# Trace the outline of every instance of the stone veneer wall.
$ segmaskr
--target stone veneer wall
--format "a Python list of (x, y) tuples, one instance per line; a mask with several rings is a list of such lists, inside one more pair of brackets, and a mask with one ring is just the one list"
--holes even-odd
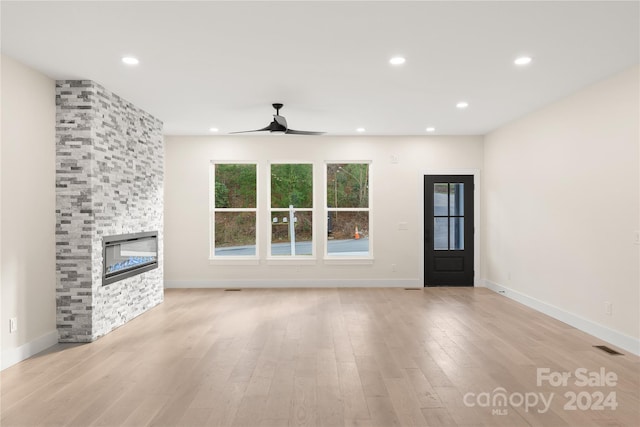
[[(164, 157), (162, 122), (94, 82), (66, 80), (56, 82), (56, 227), (57, 325), (60, 342), (84, 342), (93, 341), (163, 301), (163, 191)], [(154, 230), (159, 231), (159, 268), (102, 287), (102, 236)]]

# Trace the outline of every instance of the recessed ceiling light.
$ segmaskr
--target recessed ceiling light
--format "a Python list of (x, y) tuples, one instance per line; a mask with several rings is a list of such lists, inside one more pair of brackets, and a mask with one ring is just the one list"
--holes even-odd
[(218, 132), (219, 130), (218, 128), (212, 127), (208, 129), (210, 130), (208, 131), (213, 132)]
[(514, 64), (520, 66), (527, 65), (532, 62), (532, 58), (528, 56), (523, 56), (516, 59), (515, 58)]
[(460, 109), (464, 109), (468, 107), (470, 105), (466, 102), (462, 101), (456, 104), (456, 107)]
[(407, 60), (403, 57), (398, 56), (394, 57), (389, 60), (390, 64), (395, 65), (401, 65), (405, 63), (406, 61)]
[(122, 58), (122, 62), (128, 65), (135, 65), (139, 64), (139, 60), (138, 59), (134, 57), (127, 56)]
[(433, 127), (427, 127), (426, 130), (428, 132), (434, 132), (435, 130), (435, 128)]
[(360, 127), (355, 130), (360, 133), (365, 132), (365, 128)]

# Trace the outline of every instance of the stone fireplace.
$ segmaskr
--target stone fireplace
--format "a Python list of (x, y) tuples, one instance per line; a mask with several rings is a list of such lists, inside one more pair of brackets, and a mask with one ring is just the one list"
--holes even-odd
[[(92, 81), (65, 80), (56, 82), (56, 273), (57, 327), (60, 342), (86, 342), (93, 341), (163, 301), (163, 197), (164, 151), (161, 121)], [(151, 231), (155, 232), (156, 248), (155, 267), (105, 284), (105, 244), (112, 243), (110, 236), (132, 235)], [(134, 248), (127, 252), (150, 252)]]

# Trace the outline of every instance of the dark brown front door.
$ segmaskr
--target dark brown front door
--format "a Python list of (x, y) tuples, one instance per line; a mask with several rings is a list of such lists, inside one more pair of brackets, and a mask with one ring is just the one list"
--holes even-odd
[(425, 175), (424, 183), (425, 212), (424, 216), (425, 242), (425, 286), (473, 286), (474, 272), (474, 202), (473, 198), (474, 190), (474, 177), (470, 175)]

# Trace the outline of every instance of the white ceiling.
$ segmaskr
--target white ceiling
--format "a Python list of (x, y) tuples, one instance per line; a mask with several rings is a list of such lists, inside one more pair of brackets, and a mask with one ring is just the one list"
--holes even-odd
[[(324, 131), (334, 135), (355, 134), (356, 127), (364, 127), (369, 135), (424, 135), (426, 126), (435, 126), (435, 134), (482, 134), (639, 62), (639, 2), (436, 2), (362, 1), (282, 2), (154, 1), (132, 2), (1, 2), (2, 52), (56, 79), (92, 79), (164, 121), (166, 134), (209, 134), (209, 127), (218, 127), (221, 133), (265, 127), (271, 120), (273, 101), (286, 104), (282, 112), (293, 129)], [(524, 53), (535, 58), (528, 67), (517, 68), (512, 61)], [(136, 56), (141, 64), (131, 68), (120, 61), (124, 55)], [(387, 61), (396, 54), (406, 57), (405, 65), (393, 67)], [(471, 105), (463, 112), (454, 105), (464, 99)]]

